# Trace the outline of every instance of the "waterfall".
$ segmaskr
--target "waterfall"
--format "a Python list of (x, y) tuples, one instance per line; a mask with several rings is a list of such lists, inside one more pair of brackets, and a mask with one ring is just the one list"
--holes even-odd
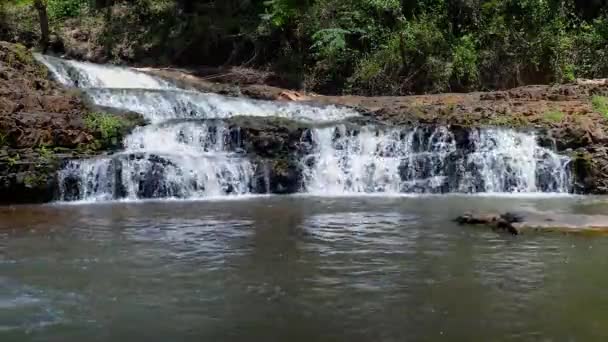
[[(60, 200), (101, 200), (159, 198), (201, 198), (271, 192), (277, 176), (305, 192), (320, 195), (375, 193), (498, 193), (570, 192), (571, 188), (569, 159), (539, 145), (534, 132), (521, 132), (505, 129), (467, 129), (445, 126), (395, 127), (339, 123), (361, 115), (353, 110), (332, 106), (321, 106), (291, 102), (263, 101), (229, 97), (179, 88), (169, 82), (134, 69), (72, 61), (36, 54), (37, 59), (48, 67), (55, 79), (69, 87), (77, 87), (96, 105), (141, 113), (150, 124), (136, 129), (123, 140), (124, 151), (85, 160), (69, 160), (58, 174)], [(299, 141), (290, 145), (290, 157), (296, 162), (276, 161), (284, 168), (277, 172), (267, 160), (248, 154), (238, 128), (223, 121), (236, 116), (273, 117), (297, 121), (309, 126)], [(294, 166), (297, 170), (285, 170)]]
[[(164, 80), (133, 69), (73, 61), (42, 55), (36, 55), (37, 60), (46, 65), (56, 80), (67, 86), (80, 88), (96, 105), (138, 112), (152, 124), (135, 129), (124, 141), (125, 150), (113, 155), (84, 160), (73, 160), (68, 162), (58, 175), (60, 200), (104, 200), (178, 197), (183, 198), (195, 198), (246, 194), (251, 192), (254, 186), (255, 167), (235, 141), (233, 132), (220, 122), (212, 119), (225, 119), (240, 115), (265, 117), (272, 116), (307, 122), (335, 121), (359, 115), (354, 111), (334, 106), (317, 106), (294, 103), (250, 100), (228, 97), (179, 88)], [(264, 172), (264, 189), (269, 188), (268, 172)]]
[(69, 87), (88, 88), (128, 88), (151, 89), (176, 89), (168, 82), (144, 73), (134, 71), (130, 69), (112, 66), (100, 65), (89, 63), (62, 59), (50, 56), (35, 54), (35, 58), (49, 69), (55, 78), (61, 83)]
[(570, 192), (569, 159), (538, 145), (534, 134), (501, 129), (472, 129), (464, 135), (457, 136), (446, 126), (380, 130), (368, 127), (364, 127), (358, 130), (348, 129), (343, 124), (338, 126), (312, 130), (313, 152), (303, 159), (304, 190), (315, 194), (336, 195), (352, 193), (440, 193), (455, 192), (471, 193), (484, 192), (488, 193), (509, 192)]
[(161, 125), (153, 125), (137, 128), (132, 134), (125, 138), (125, 151), (111, 156), (88, 160), (70, 161), (59, 174), (61, 198), (65, 200), (75, 199), (106, 200), (121, 198), (133, 199), (170, 197), (189, 198), (212, 197), (230, 194), (249, 194), (254, 168), (248, 159), (235, 151), (237, 147), (231, 146), (231, 132), (219, 122), (209, 125), (199, 122), (178, 122)]

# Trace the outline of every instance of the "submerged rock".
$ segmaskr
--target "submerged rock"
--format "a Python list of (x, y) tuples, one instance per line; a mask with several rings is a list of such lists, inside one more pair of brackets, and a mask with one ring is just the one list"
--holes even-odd
[(533, 232), (556, 232), (568, 234), (592, 234), (608, 235), (608, 215), (589, 215), (542, 213), (533, 212), (525, 213), (515, 213), (507, 212), (502, 214), (492, 213), (465, 213), (454, 220), (461, 225), (479, 225), (486, 226), (493, 229), (500, 230), (516, 235)]

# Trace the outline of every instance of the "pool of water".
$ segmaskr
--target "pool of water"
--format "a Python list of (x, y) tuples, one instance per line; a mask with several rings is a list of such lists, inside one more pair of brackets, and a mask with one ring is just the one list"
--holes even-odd
[(506, 341), (511, 340), (584, 341), (608, 339), (608, 238), (544, 234), (513, 236), (479, 227), (460, 227), (450, 220), (470, 209), (495, 211), (516, 210), (595, 214), (606, 213), (608, 205), (604, 198), (582, 197), (531, 198), (471, 196), (315, 198), (317, 197), (262, 197), (226, 201), (121, 203), (0, 207), (0, 341), (424, 341)]

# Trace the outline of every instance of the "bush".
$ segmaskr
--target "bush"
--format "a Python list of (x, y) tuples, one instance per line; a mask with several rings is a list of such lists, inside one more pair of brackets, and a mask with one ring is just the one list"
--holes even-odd
[(472, 35), (465, 35), (458, 40), (452, 52), (452, 60), (453, 66), (452, 75), (456, 83), (457, 84), (464, 88), (477, 86), (479, 78), (478, 61), (478, 57), (475, 40)]
[(384, 94), (395, 94), (400, 93), (400, 75), (403, 62), (400, 53), (400, 36), (396, 33), (387, 41), (385, 45), (375, 52), (370, 54), (359, 62), (353, 74), (348, 80), (350, 89), (357, 89), (361, 92), (369, 95)]
[(125, 131), (128, 127), (128, 123), (120, 117), (114, 115), (103, 113), (89, 113), (85, 118), (85, 126), (91, 131), (100, 139), (101, 147), (118, 145)]
[(576, 52), (576, 59), (575, 64), (579, 77), (592, 78), (600, 78), (608, 76), (608, 16), (603, 15), (588, 23), (583, 22), (575, 37), (574, 48)]
[(48, 0), (47, 5), (48, 15), (51, 20), (59, 20), (63, 19), (76, 17), (80, 15), (82, 11), (86, 8), (88, 4), (88, 0)]

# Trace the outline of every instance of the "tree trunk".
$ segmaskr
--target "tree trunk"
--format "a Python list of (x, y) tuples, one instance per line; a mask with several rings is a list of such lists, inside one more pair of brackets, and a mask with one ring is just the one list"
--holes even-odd
[(41, 34), (40, 41), (40, 46), (44, 54), (47, 50), (49, 45), (49, 25), (46, 4), (45, 0), (34, 0), (34, 6), (38, 13), (40, 25)]

